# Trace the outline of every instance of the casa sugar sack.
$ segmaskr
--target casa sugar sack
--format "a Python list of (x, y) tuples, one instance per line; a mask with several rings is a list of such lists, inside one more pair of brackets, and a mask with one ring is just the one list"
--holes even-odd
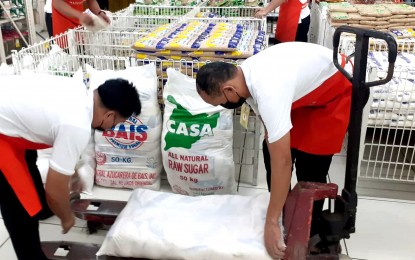
[(168, 180), (174, 192), (186, 195), (232, 194), (236, 192), (235, 169), (233, 158), (233, 110), (225, 109), (219, 106), (215, 107), (204, 102), (197, 93), (195, 80), (169, 67), (167, 71), (168, 79), (164, 89), (163, 96), (165, 106), (161, 146), (164, 168), (167, 174)]

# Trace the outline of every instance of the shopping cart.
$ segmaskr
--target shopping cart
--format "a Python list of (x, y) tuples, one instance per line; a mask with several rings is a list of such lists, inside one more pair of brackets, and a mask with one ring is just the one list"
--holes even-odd
[[(348, 138), (345, 185), (341, 195), (337, 195), (338, 185), (331, 183), (327, 184), (307, 182), (299, 182), (290, 193), (287, 199), (284, 211), (284, 224), (287, 235), (287, 241), (286, 260), (301, 260), (324, 259), (333, 260), (338, 259), (340, 239), (349, 238), (351, 233), (355, 232), (356, 213), (358, 197), (356, 191), (357, 176), (359, 163), (359, 153), (361, 130), (362, 112), (369, 96), (369, 87), (384, 84), (391, 80), (397, 55), (397, 45), (395, 39), (389, 34), (346, 26), (342, 26), (337, 29), (334, 35), (334, 48), (333, 59), (336, 66), (352, 83), (353, 87)], [(72, 208), (76, 216), (89, 221), (107, 224), (112, 224), (125, 205), (125, 202), (119, 202), (100, 200), (75, 200), (72, 204)], [(100, 249), (98, 245), (64, 242), (45, 242), (41, 244), (45, 252), (50, 259), (123, 259), (114, 257), (96, 257), (95, 253)], [(370, 37), (381, 39), (387, 42), (389, 53), (389, 69), (385, 79), (372, 82), (366, 82), (366, 75), (367, 59)], [(327, 198), (330, 202), (328, 210), (323, 211), (323, 227), (319, 235), (326, 249), (317, 254), (310, 254), (310, 233), (313, 205), (314, 201)], [(338, 50), (341, 33), (350, 33), (356, 35), (353, 75), (351, 75), (338, 64)], [(58, 248), (69, 252), (66, 258), (53, 256)]]

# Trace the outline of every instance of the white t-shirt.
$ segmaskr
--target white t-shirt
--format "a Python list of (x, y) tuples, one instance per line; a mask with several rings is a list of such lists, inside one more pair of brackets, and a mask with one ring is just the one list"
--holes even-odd
[(304, 6), (301, 11), (300, 15), (300, 19), (299, 23), (301, 23), (301, 20), (309, 16), (311, 12), (310, 13), (310, 9), (307, 3), (309, 1), (307, 0), (299, 0), (301, 4), (305, 5)]
[(86, 147), (91, 136), (91, 128), (93, 108), (93, 95), (88, 95), (84, 84), (72, 78), (38, 74), (21, 76), (2, 76), (0, 88), (0, 134), (15, 137), (20, 137), (32, 142), (46, 144), (54, 147), (49, 166), (54, 170), (66, 175), (73, 175), (75, 166), (81, 154)]
[(44, 12), (46, 13), (50, 13), (51, 15), (52, 11), (52, 0), (46, 0), (44, 7)]
[(245, 77), (246, 83), (252, 98), (248, 98), (247, 102), (256, 113), (261, 116), (266, 128), (268, 132), (268, 141), (271, 143), (277, 141), (290, 131), (292, 127), (290, 115), (292, 103), (298, 100), (311, 92), (318, 87), (327, 79), (338, 71), (331, 59), (333, 55), (332, 50), (322, 46), (315, 44), (299, 42), (288, 42), (279, 44), (271, 47), (249, 58), (244, 62), (240, 66)]

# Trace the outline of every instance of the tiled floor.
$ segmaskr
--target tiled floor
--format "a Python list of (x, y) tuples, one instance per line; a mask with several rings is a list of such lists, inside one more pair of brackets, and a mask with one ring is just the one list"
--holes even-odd
[[(360, 197), (357, 214), (356, 233), (352, 235), (350, 239), (346, 240), (346, 246), (343, 246), (343, 253), (348, 255), (354, 259), (387, 260), (415, 260), (415, 202), (383, 199), (366, 197)], [(45, 241), (56, 240), (63, 240), (94, 243), (101, 243), (107, 231), (99, 231), (98, 234), (88, 235), (86, 231), (85, 222), (81, 220), (77, 220), (75, 227), (66, 235), (62, 235), (59, 221), (55, 216), (40, 223), (40, 229), (41, 239)], [(242, 182), (239, 187), (239, 194), (246, 195), (267, 192), (264, 167), (262, 163), (262, 155), (260, 155), (258, 186), (253, 186)], [(342, 153), (334, 157), (330, 170), (330, 180), (339, 184), (339, 190), (343, 187), (343, 179), (345, 168), (345, 155)], [(9, 260), (15, 260), (16, 258), (7, 232), (2, 222), (0, 222), (0, 259)], [(127, 200), (130, 193), (129, 191), (95, 187), (93, 197), (109, 199)], [(170, 191), (167, 181), (163, 179), (162, 184), (162, 191)], [(242, 179), (249, 182), (250, 177), (247, 172), (242, 172)], [(293, 184), (295, 184), (295, 178), (293, 178)]]

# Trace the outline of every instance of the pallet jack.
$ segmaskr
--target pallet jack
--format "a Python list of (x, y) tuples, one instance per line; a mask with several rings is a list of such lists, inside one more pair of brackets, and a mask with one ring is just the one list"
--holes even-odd
[[(326, 184), (307, 182), (299, 182), (290, 193), (287, 198), (284, 210), (284, 224), (287, 235), (286, 240), (287, 247), (285, 260), (314, 260), (318, 259), (331, 260), (338, 260), (339, 248), (341, 239), (350, 238), (350, 234), (355, 233), (356, 214), (358, 197), (356, 191), (362, 118), (362, 113), (369, 97), (370, 87), (384, 84), (392, 80), (397, 53), (397, 43), (391, 35), (386, 33), (347, 26), (341, 26), (335, 30), (333, 41), (334, 45), (333, 56), (333, 61), (335, 65), (347, 78), (352, 84), (352, 98), (348, 136), (345, 182), (341, 195), (337, 195), (338, 191), (338, 185), (331, 183)], [(73, 211), (76, 216), (87, 221), (90, 232), (95, 232), (101, 225), (112, 225), (118, 215), (127, 203), (125, 202), (106, 200), (82, 199), (74, 199), (71, 205)], [(99, 250), (99, 245), (70, 242), (43, 242), (41, 246), (49, 259), (127, 259), (115, 257), (96, 257), (95, 253)], [(371, 82), (366, 82), (367, 60), (369, 48), (369, 38), (383, 39), (388, 45), (388, 59), (389, 65), (386, 78)], [(327, 250), (318, 254), (310, 254), (310, 231), (313, 205), (314, 201), (326, 199), (330, 201), (328, 210), (323, 211), (322, 218), (323, 227), (319, 235)], [(356, 39), (355, 46), (353, 74), (351, 75), (338, 64), (338, 51), (341, 33), (355, 34)], [(59, 250), (68, 252), (65, 257), (55, 255)]]

